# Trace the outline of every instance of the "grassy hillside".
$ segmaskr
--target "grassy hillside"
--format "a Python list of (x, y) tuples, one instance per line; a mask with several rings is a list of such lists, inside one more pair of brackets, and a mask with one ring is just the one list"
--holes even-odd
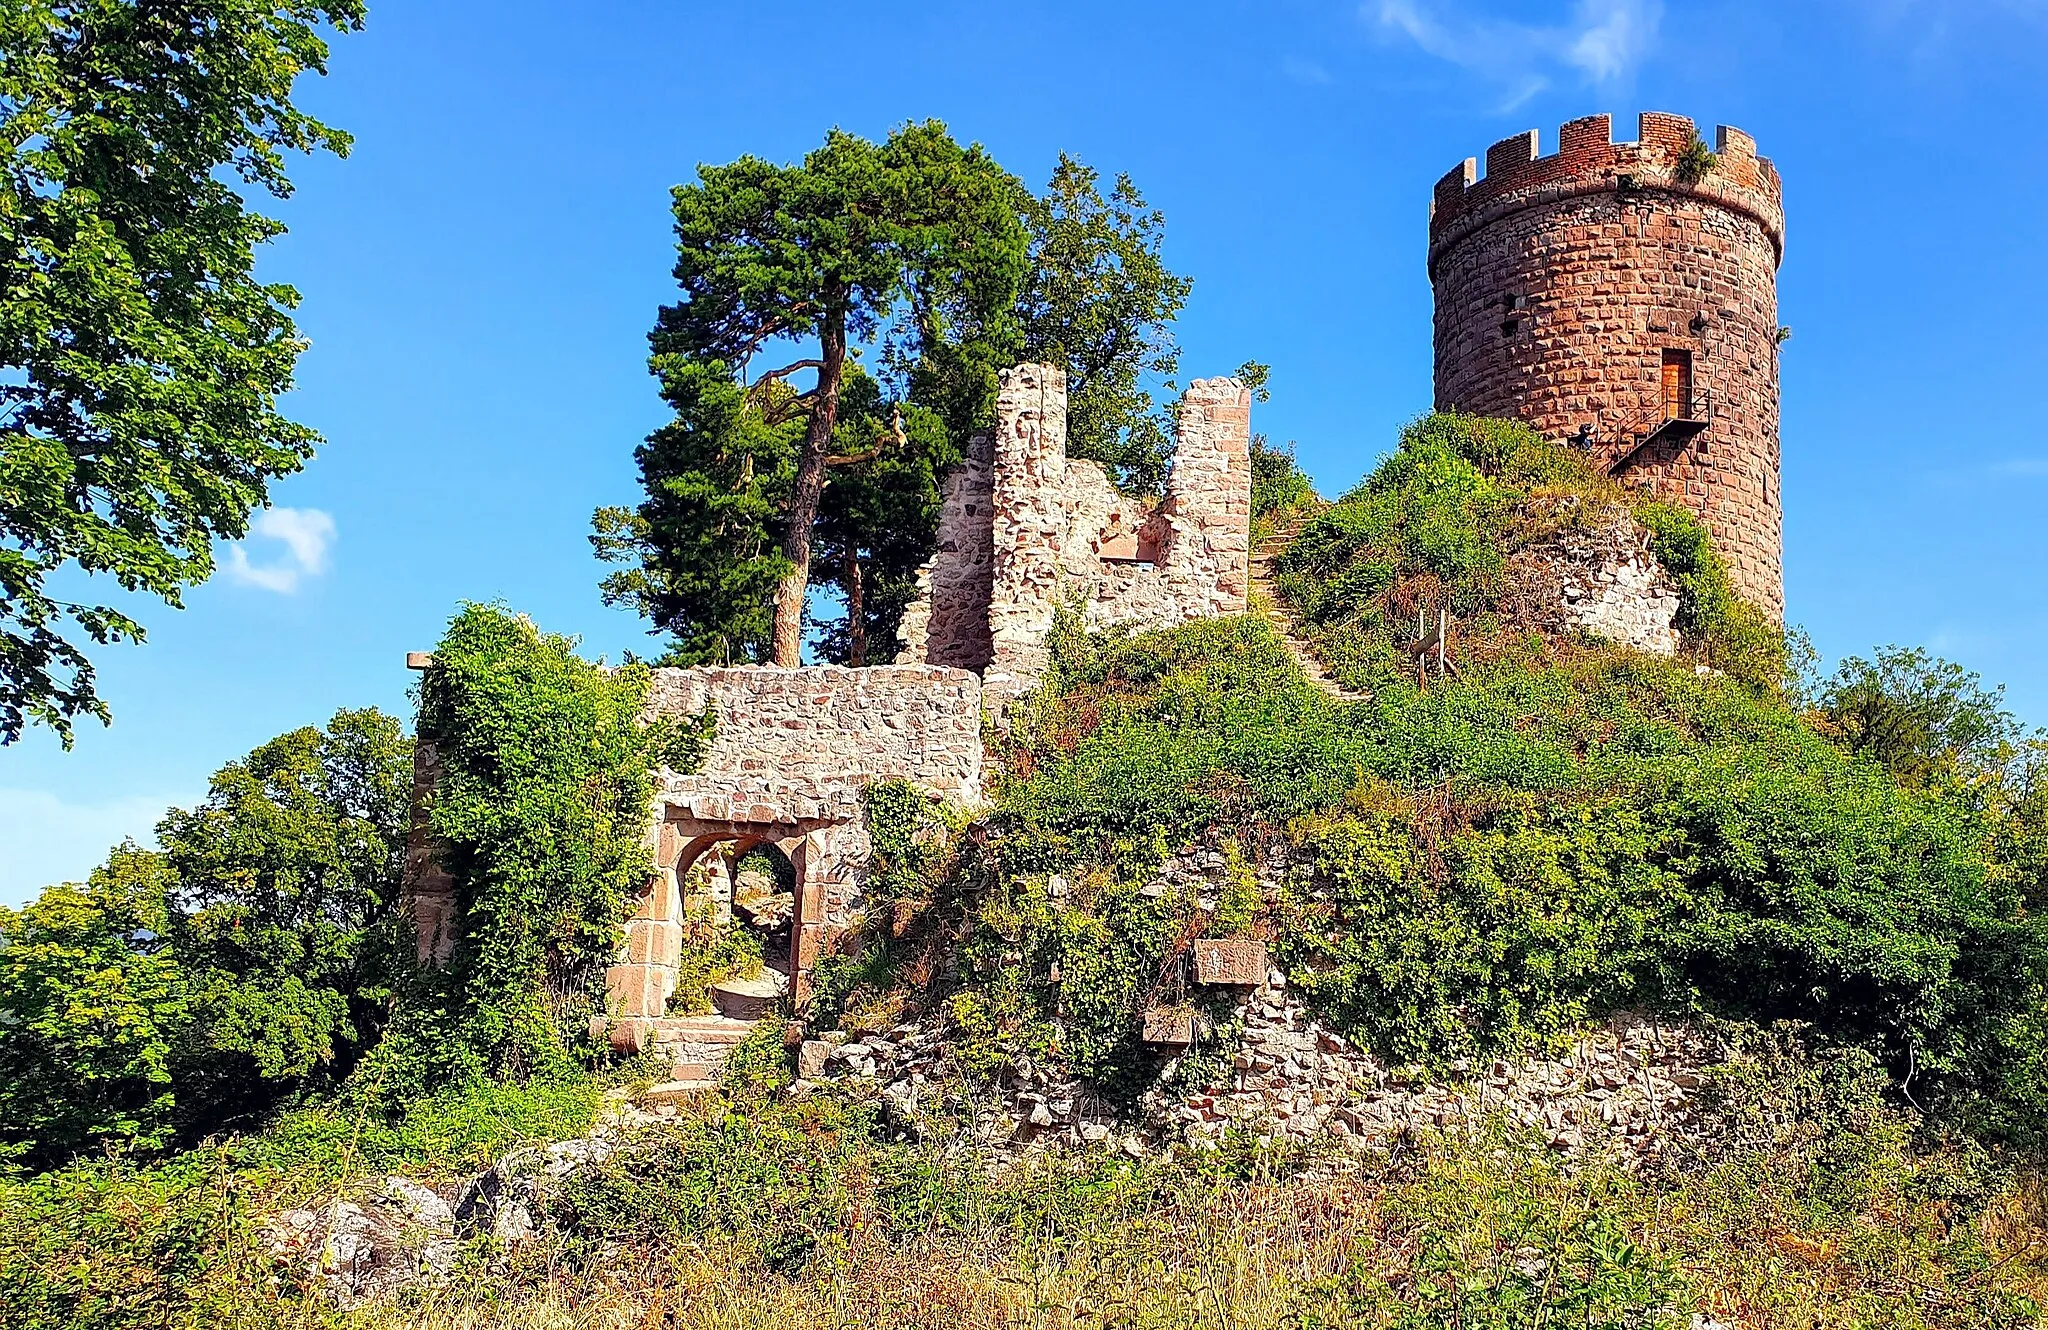
[[(1194, 936), (1258, 937), (1324, 1026), (1419, 1076), (1544, 1048), (1621, 1009), (1708, 1025), (1739, 1052), (1700, 1089), (1711, 1126), (1654, 1167), (1594, 1149), (1567, 1160), (1504, 1119), (1468, 1132), (1407, 1131), (1361, 1152), (1227, 1135), (1219, 1150), (1059, 1148), (1004, 1168), (966, 1131), (915, 1134), (871, 1083), (792, 1093), (786, 1045), (766, 1036), (747, 1047), (726, 1087), (667, 1124), (614, 1126), (618, 1154), (543, 1185), (532, 1238), (470, 1237), (452, 1283), (347, 1312), (264, 1249), (260, 1221), (286, 1207), (374, 1189), (386, 1173), (452, 1180), (520, 1145), (586, 1131), (642, 1069), (578, 1066), (582, 988), (513, 993), (547, 1059), (513, 1058), (433, 1088), (420, 1042), (510, 999), (399, 975), (391, 1033), (340, 1088), (313, 1087), (264, 1130), (163, 1158), (141, 1150), (0, 1179), (0, 1306), (28, 1326), (363, 1325), (1601, 1327), (2038, 1325), (2048, 1288), (2048, 1197), (2036, 1175), (2048, 1090), (2048, 931), (2040, 921), (2048, 807), (2039, 755), (1970, 676), (1903, 652), (1851, 664), (1826, 685), (1790, 679), (1781, 638), (1738, 600), (1697, 521), (1634, 499), (1517, 427), (1436, 416), (1347, 498), (1321, 511), (1283, 558), (1284, 585), (1322, 653), (1372, 699), (1341, 703), (1315, 687), (1265, 620), (1249, 615), (1138, 635), (1055, 630), (1051, 673), (992, 742), (993, 807), (970, 815), (891, 784), (870, 790), (869, 917), (821, 967), (811, 1029), (938, 1028), (959, 1095), (1005, 1096), (1021, 1064), (1078, 1077), (1131, 1110), (1161, 1082), (1196, 1093), (1226, 1073), (1237, 1033), (1224, 1002), (1192, 1051), (1169, 1058), (1140, 1041), (1142, 1011), (1187, 996), (1174, 963)], [(478, 850), (503, 849), (494, 900), (552, 902), (585, 969), (601, 960), (595, 917), (632, 865), (509, 853), (557, 825), (543, 811), (602, 787), (628, 808), (647, 739), (600, 720), (630, 713), (560, 640), (508, 629), (500, 661), (490, 612), (465, 612), (464, 697), (515, 701), (518, 725), (486, 725), (455, 760), (514, 764), (525, 822), (475, 831)], [(1520, 548), (1619, 512), (1638, 525), (1682, 589), (1686, 652), (1660, 658), (1517, 622), (1502, 576)], [(1459, 673), (1419, 687), (1399, 651), (1415, 605), (1435, 597), (1458, 615)], [(1221, 887), (1207, 896), (1160, 870), (1191, 847), (1221, 857)], [(491, 954), (556, 937), (523, 918)], [(1299, 478), (1272, 474), (1261, 492), (1302, 503)]]

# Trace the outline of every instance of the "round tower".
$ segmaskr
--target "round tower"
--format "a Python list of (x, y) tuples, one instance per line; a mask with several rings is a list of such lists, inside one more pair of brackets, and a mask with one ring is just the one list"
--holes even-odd
[(1435, 185), (1428, 260), (1435, 299), (1435, 396), (1438, 409), (1520, 419), (1549, 437), (1579, 441), (1612, 474), (1691, 508), (1707, 523), (1742, 595), (1776, 618), (1783, 615), (1776, 275), (1785, 239), (1780, 178), (1746, 133), (1723, 126), (1711, 156), (1687, 117), (1644, 112), (1636, 143), (1613, 143), (1608, 115), (1564, 124), (1554, 155), (1540, 156), (1536, 130), (1499, 142), (1487, 151), (1484, 179), (1470, 158)]

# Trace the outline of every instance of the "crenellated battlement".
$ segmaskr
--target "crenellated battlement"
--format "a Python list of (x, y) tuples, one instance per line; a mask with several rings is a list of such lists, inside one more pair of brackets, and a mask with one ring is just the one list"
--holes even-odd
[(1583, 194), (1658, 191), (1694, 195), (1755, 219), (1781, 259), (1785, 233), (1781, 181), (1770, 159), (1757, 156), (1755, 139), (1738, 128), (1719, 126), (1716, 137), (1717, 166), (1697, 181), (1681, 178), (1680, 159), (1696, 128), (1690, 117), (1660, 112), (1641, 113), (1635, 142), (1613, 142), (1611, 117), (1603, 113), (1568, 122), (1559, 129), (1556, 152), (1542, 156), (1539, 131), (1533, 129), (1497, 142), (1487, 150), (1483, 177), (1477, 159), (1469, 158), (1436, 182), (1431, 209), (1429, 260), (1433, 274), (1440, 254), (1474, 231), (1521, 209)]

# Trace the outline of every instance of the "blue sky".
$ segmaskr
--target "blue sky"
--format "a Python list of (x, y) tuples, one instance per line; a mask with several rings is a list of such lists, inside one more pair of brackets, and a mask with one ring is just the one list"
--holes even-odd
[(304, 85), (303, 102), (358, 137), (350, 160), (305, 162), (265, 273), (300, 287), (309, 350), (288, 408), (328, 443), (182, 613), (145, 606), (150, 642), (96, 653), (114, 727), (83, 727), (71, 753), (40, 732), (0, 753), (0, 903), (87, 871), (122, 834), (146, 837), (167, 804), (195, 801), (210, 771), (270, 736), (357, 704), (407, 710), (404, 651), (429, 648), (460, 599), (502, 599), (602, 654), (648, 645), (636, 620), (600, 605), (586, 534), (594, 506), (634, 499), (631, 448), (662, 416), (644, 366), (646, 329), (671, 290), (668, 191), (701, 161), (799, 157), (833, 124), (878, 138), (903, 119), (937, 116), (1037, 184), (1063, 149), (1108, 172), (1129, 171), (1168, 218), (1168, 260), (1196, 282), (1179, 330), (1185, 375), (1223, 374), (1250, 357), (1273, 365), (1272, 396), (1254, 427), (1288, 441), (1327, 494), (1347, 488), (1430, 401), (1430, 295), (1422, 260), (1430, 185), (1457, 161), (1530, 126), (1551, 152), (1559, 123), (1586, 113), (1667, 110), (1748, 129), (1784, 172), (1789, 222), (1782, 297), (1787, 581), (1790, 612), (1829, 658), (1887, 642), (1929, 646), (2005, 684), (2023, 718), (2048, 724), (2048, 580), (2041, 576), (2047, 506), (2048, 142), (2035, 133), (2048, 103), (2048, 0), (1606, 0), (941, 4), (374, 2), (368, 31), (338, 41), (330, 78)]

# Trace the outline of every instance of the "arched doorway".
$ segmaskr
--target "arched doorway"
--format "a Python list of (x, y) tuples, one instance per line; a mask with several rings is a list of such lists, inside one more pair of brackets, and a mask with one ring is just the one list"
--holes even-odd
[(867, 851), (865, 831), (849, 818), (776, 818), (771, 807), (755, 806), (749, 819), (707, 819), (671, 806), (657, 830), (654, 871), (627, 925), (622, 959), (607, 972), (609, 1016), (637, 1020), (665, 1017), (679, 981), (689, 908), (735, 909), (735, 918), (762, 932), (763, 962), (776, 961), (788, 997), (800, 1006), (808, 999), (810, 973), (831, 926), (843, 923), (858, 894), (857, 876)]

